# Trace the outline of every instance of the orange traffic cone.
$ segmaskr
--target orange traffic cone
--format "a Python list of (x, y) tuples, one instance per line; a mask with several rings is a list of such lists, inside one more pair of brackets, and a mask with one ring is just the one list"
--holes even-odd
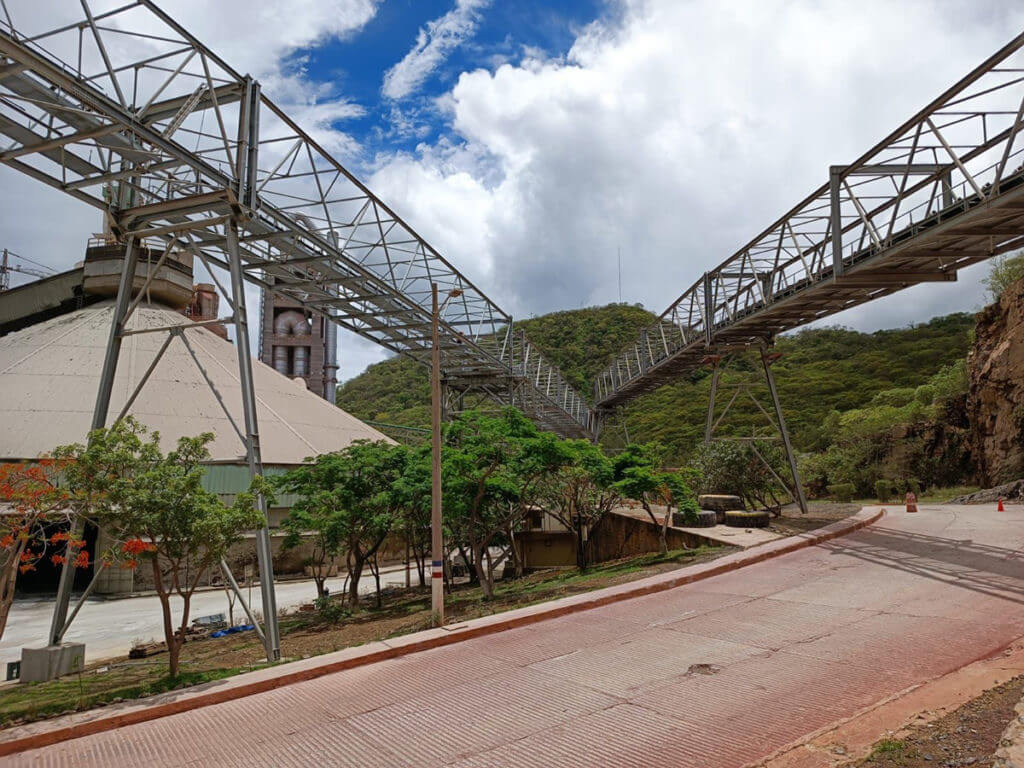
[(905, 497), (906, 509), (907, 513), (915, 513), (918, 511), (917, 504), (917, 500), (916, 495), (912, 492), (908, 492)]
[(997, 511), (1001, 512), (1005, 512), (1004, 506), (1003, 499), (1001, 496), (998, 500), (998, 502)]

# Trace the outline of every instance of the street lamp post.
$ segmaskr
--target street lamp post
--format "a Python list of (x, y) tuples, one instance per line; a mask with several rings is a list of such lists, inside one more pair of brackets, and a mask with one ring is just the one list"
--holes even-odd
[(432, 613), (437, 626), (444, 626), (443, 566), (444, 558), (442, 520), (441, 452), (441, 401), (439, 328), (441, 311), (450, 299), (461, 295), (461, 290), (455, 289), (450, 291), (443, 304), (438, 305), (438, 285), (431, 283), (432, 303), (431, 396), (432, 448), (432, 496), (431, 519), (431, 542), (432, 556), (431, 575)]

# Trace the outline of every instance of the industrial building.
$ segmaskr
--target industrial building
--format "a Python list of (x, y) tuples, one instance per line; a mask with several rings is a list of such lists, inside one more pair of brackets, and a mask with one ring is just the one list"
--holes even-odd
[[(243, 417), (236, 349), (217, 320), (218, 296), (212, 285), (193, 285), (191, 254), (175, 253), (165, 259), (128, 322), (112, 396), (109, 422), (125, 411), (159, 434), (165, 451), (181, 436), (212, 432), (211, 457), (205, 483), (209, 489), (228, 497), (249, 486), (249, 471), (242, 437)], [(90, 242), (84, 262), (72, 270), (0, 293), (0, 444), (0, 461), (32, 460), (60, 445), (85, 441), (90, 424), (113, 312), (112, 300), (121, 270), (122, 246), (100, 239)], [(254, 381), (265, 474), (279, 473), (302, 463), (307, 457), (344, 448), (356, 440), (390, 440), (385, 436), (307, 389), (305, 377), (294, 378), (258, 362), (254, 364)], [(146, 574), (107, 568), (97, 591), (111, 593), (143, 588)], [(143, 252), (135, 287), (141, 289), (160, 253)], [(291, 500), (281, 498), (270, 512), (271, 528), (278, 526)], [(40, 569), (34, 587), (45, 590), (55, 584), (56, 573)], [(279, 572), (301, 569), (301, 553), (275, 563)], [(174, 329), (162, 358), (148, 371), (169, 334), (138, 332), (154, 328)], [(128, 400), (147, 371), (149, 376), (133, 403)], [(276, 551), (281, 537), (274, 537)]]

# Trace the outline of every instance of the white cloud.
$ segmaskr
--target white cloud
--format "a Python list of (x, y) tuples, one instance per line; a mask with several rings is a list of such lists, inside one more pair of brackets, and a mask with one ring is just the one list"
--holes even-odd
[(405, 57), (385, 73), (381, 92), (386, 97), (394, 100), (405, 98), (417, 90), (422, 84), (446, 59), (450, 53), (475, 33), (479, 21), (480, 11), (488, 5), (491, 0), (456, 0), (456, 7), (439, 18), (427, 22), (426, 27), (420, 29), (415, 43)]
[[(444, 101), (457, 142), (420, 147), (416, 158), (383, 159), (370, 185), (506, 309), (521, 315), (616, 300), (616, 247), (623, 249), (623, 298), (660, 311), (706, 270), (726, 258), (827, 178), (827, 166), (852, 160), (1006, 42), (1024, 23), (1024, 10), (996, 2), (904, 2), (719, 2), (715, 0), (622, 0), (614, 18), (585, 27), (564, 59), (531, 54), (515, 65), (464, 73)], [(981, 304), (976, 275), (967, 275), (959, 287), (930, 285), (836, 318), (854, 325), (899, 324)]]

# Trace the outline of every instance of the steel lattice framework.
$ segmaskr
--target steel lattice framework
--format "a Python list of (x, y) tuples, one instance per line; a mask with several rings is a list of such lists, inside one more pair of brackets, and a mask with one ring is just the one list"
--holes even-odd
[(500, 401), (517, 405), (540, 425), (565, 436), (588, 437), (596, 425), (590, 407), (513, 324), (507, 315), (274, 103), (251, 77), (240, 75), (149, 0), (68, 2), (45, 14), (8, 2), (0, 8), (0, 135), (7, 139), (0, 162), (106, 212), (114, 234), (164, 249), (187, 249), (208, 266), (227, 268), (228, 227), (236, 226), (246, 280), (292, 299), (392, 351), (429, 362), (431, 282), (444, 294), (459, 292), (446, 306), (440, 327), (443, 364), (449, 387), (484, 391)]
[(611, 363), (595, 382), (594, 401), (598, 409), (609, 410), (700, 365), (710, 349), (737, 349), (773, 341), (776, 334), (925, 281), (955, 281), (958, 269), (1024, 245), (1024, 174), (1022, 170), (1024, 102), (1024, 38), (1021, 34), (850, 165), (831, 167), (829, 180), (728, 259), (697, 281)]

